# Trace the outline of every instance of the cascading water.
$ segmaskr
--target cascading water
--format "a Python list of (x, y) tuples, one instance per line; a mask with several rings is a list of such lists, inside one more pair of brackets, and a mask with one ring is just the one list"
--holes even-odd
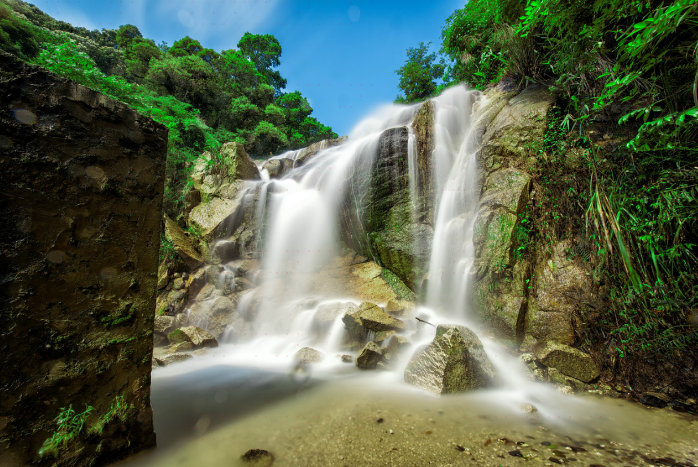
[[(317, 277), (337, 254), (339, 214), (343, 197), (356, 173), (364, 173), (357, 167), (370, 168), (377, 156), (379, 139), (386, 129), (407, 126), (408, 130), (407, 152), (410, 190), (413, 202), (418, 196), (417, 140), (410, 126), (421, 104), (407, 106), (387, 105), (358, 124), (344, 144), (319, 151), (306, 165), (293, 169), (281, 179), (259, 182), (257, 213), (263, 239), (258, 245), (261, 256), (261, 284), (257, 290), (241, 295), (238, 312), (252, 322), (245, 339), (231, 330), (221, 340), (234, 348), (225, 354), (236, 364), (279, 366), (279, 356), (291, 357), (300, 347), (311, 346), (326, 353), (338, 353), (345, 330), (339, 315), (325, 336), (312, 331), (314, 316), (320, 304), (340, 301), (358, 304), (361, 300), (354, 297), (334, 296), (330, 293), (309, 299), (308, 295)], [(433, 240), (425, 302), (418, 305), (417, 312), (421, 318), (433, 324), (463, 324), (478, 334), (492, 363), (504, 381), (503, 389), (488, 391), (492, 399), (507, 405), (529, 402), (530, 394), (546, 393), (548, 401), (557, 397), (551, 388), (530, 381), (525, 375), (526, 369), (518, 359), (507, 355), (506, 349), (487, 337), (467, 307), (469, 272), (474, 260), (473, 231), (478, 205), (476, 154), (479, 142), (475, 131), (479, 108), (487, 98), (481, 93), (458, 85), (434, 99), (434, 148), (432, 159), (436, 198)], [(409, 319), (405, 331), (410, 334), (414, 347), (433, 340), (434, 328)], [(344, 374), (351, 369), (337, 360), (327, 360), (315, 369), (342, 368)], [(402, 358), (400, 367), (390, 376), (380, 376), (400, 383), (408, 358)], [(256, 316), (250, 316), (254, 303), (258, 302)], [(546, 414), (545, 404), (537, 403), (539, 411)], [(416, 221), (416, 212), (413, 208), (412, 217)]]

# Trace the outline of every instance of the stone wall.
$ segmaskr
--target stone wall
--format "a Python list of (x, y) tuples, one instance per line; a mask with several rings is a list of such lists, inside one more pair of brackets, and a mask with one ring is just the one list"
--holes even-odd
[[(2, 369), (0, 373), (0, 466), (44, 465), (99, 466), (155, 445), (150, 397), (153, 321), (168, 129), (131, 109), (85, 87), (0, 52), (0, 277)], [(90, 406), (82, 432), (52, 453), (48, 450), (40, 457), (41, 446), (60, 429), (55, 419), (64, 407), (81, 414)]]

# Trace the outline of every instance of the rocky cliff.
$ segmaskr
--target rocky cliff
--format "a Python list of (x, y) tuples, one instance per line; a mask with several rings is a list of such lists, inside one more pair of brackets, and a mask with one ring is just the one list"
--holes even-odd
[[(150, 397), (150, 377), (153, 341), (153, 322), (167, 138), (167, 128), (98, 93), (3, 53), (0, 57), (0, 123), (1, 247), (0, 282), (2, 350), (0, 381), (0, 465), (15, 466), (27, 465), (100, 466), (155, 445)], [(85, 420), (82, 428), (61, 421), (59, 416)]]

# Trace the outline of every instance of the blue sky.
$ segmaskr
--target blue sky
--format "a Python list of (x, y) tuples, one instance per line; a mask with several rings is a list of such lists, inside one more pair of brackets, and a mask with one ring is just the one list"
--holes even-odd
[(53, 17), (87, 29), (116, 28), (123, 24), (135, 24), (146, 38), (170, 44), (187, 35), (199, 40), (203, 45), (217, 51), (234, 48), (244, 32), (275, 35), (282, 47), (281, 65), (277, 68), (288, 81), (286, 92), (301, 91), (308, 99), (314, 111), (312, 115), (342, 136), (348, 134), (353, 126), (377, 106), (390, 102), (397, 96), (399, 78), (395, 71), (405, 63), (407, 47), (415, 47), (421, 42), (432, 42), (431, 50), (436, 52), (440, 44), (440, 34), (446, 18), (465, 4), (463, 0), (426, 0), (422, 1), (370, 0), (314, 0), (39, 0), (29, 2)]

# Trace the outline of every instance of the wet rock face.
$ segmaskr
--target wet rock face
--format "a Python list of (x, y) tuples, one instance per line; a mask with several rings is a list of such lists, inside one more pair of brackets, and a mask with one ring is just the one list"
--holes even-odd
[(341, 234), (345, 243), (358, 252), (377, 261), (397, 275), (412, 291), (420, 284), (426, 274), (434, 228), (427, 222), (414, 222), (410, 192), (408, 146), (409, 133), (406, 127), (385, 130), (378, 141), (377, 154), (365, 153), (351, 169), (345, 197), (340, 214)]
[(432, 342), (417, 349), (408, 363), (404, 374), (405, 382), (424, 389), (438, 395), (497, 386), (500, 380), (486, 354), (478, 337), (471, 331), (463, 326), (451, 325), (438, 325), (436, 335)]
[(0, 291), (3, 303), (0, 325), (4, 348), (3, 369), (0, 375), (0, 398), (3, 418), (0, 424), (0, 465), (18, 466), (39, 463), (38, 449), (58, 428), (54, 420), (62, 408), (70, 406), (80, 414), (88, 405), (95, 408), (85, 423), (87, 430), (109, 411), (115, 396), (121, 396), (135, 411), (97, 452), (100, 439), (80, 437), (61, 450), (57, 465), (88, 465), (127, 456), (155, 444), (150, 403), (150, 377), (153, 342), (153, 321), (167, 141), (167, 128), (102, 95), (0, 52), (0, 167), (1, 268)]

